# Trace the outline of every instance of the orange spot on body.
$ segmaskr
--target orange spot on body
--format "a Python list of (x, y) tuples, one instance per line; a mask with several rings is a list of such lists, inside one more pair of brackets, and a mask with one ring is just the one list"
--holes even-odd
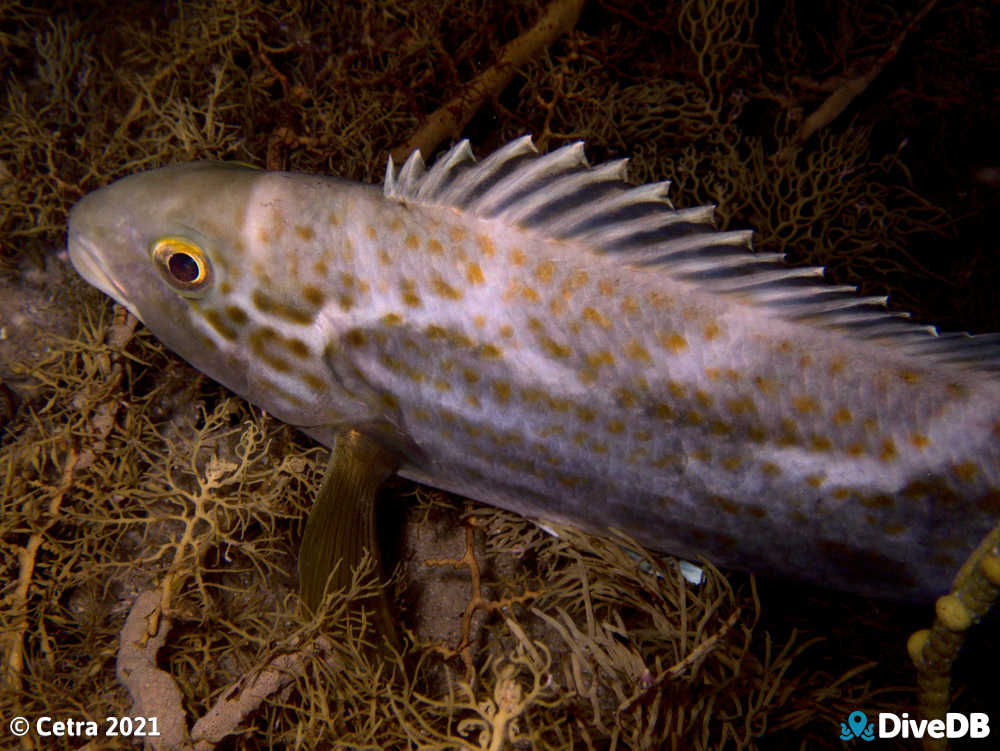
[(545, 352), (551, 357), (559, 359), (567, 359), (571, 354), (570, 348), (555, 341), (549, 337), (545, 336), (540, 336), (539, 342)]
[(881, 445), (879, 456), (880, 460), (887, 462), (891, 461), (897, 458), (897, 449), (892, 439), (884, 439)]
[(630, 408), (635, 406), (638, 401), (636, 394), (626, 389), (617, 389), (614, 394), (616, 399), (621, 406), (625, 408)]
[(654, 291), (647, 294), (646, 299), (652, 306), (658, 310), (669, 310), (674, 307), (674, 303), (664, 292)]
[(611, 353), (606, 350), (596, 352), (587, 354), (585, 359), (590, 366), (597, 368), (603, 365), (614, 366), (614, 359)]
[(414, 283), (410, 280), (403, 279), (400, 284), (402, 301), (409, 307), (418, 307), (422, 304), (419, 296), (416, 292)]
[(466, 278), (469, 284), (475, 285), (482, 284), (486, 281), (482, 269), (478, 263), (469, 263), (466, 269)]
[(688, 348), (688, 342), (684, 336), (675, 332), (660, 332), (657, 336), (662, 347), (675, 354), (679, 354)]
[(819, 412), (819, 406), (815, 400), (810, 397), (797, 397), (793, 399), (793, 406), (795, 410), (803, 414), (814, 414)]
[(325, 300), (325, 295), (319, 288), (309, 285), (305, 285), (302, 289), (303, 298), (312, 305), (318, 307), (322, 305)]
[(611, 329), (611, 322), (601, 313), (592, 307), (587, 306), (582, 312), (582, 316), (585, 321), (592, 323), (596, 323), (606, 329)]
[(732, 432), (730, 425), (722, 421), (712, 421), (710, 428), (713, 435), (722, 436), (729, 436)]
[(520, 290), (521, 296), (526, 300), (530, 302), (536, 303), (540, 302), (540, 297), (534, 288), (522, 284)]
[(561, 292), (564, 298), (569, 299), (573, 293), (585, 285), (589, 280), (589, 276), (586, 271), (578, 270), (571, 273), (562, 284), (561, 288)]
[(779, 445), (786, 446), (794, 446), (799, 444), (799, 436), (796, 422), (789, 419), (783, 419), (781, 422), (781, 432), (778, 441)]
[(833, 416), (834, 425), (842, 426), (850, 423), (852, 419), (852, 413), (846, 408), (841, 407), (835, 412)]
[(658, 402), (653, 407), (653, 416), (658, 419), (667, 420), (673, 419), (675, 412), (673, 408), (668, 404), (664, 402)]
[(547, 260), (536, 265), (533, 273), (536, 280), (544, 284), (550, 283), (553, 277), (555, 269), (555, 264), (551, 261)]
[(636, 316), (640, 311), (638, 304), (634, 297), (630, 295), (627, 295), (622, 299), (621, 312), (627, 316)]
[(830, 451), (832, 447), (832, 441), (826, 436), (817, 435), (812, 437), (810, 443), (812, 450), (819, 452), (823, 452)]
[(630, 339), (625, 347), (625, 354), (632, 359), (647, 363), (651, 363), (652, 359), (648, 351), (635, 339)]
[(449, 284), (439, 277), (434, 277), (431, 282), (431, 287), (434, 294), (440, 297), (453, 300), (460, 300), (464, 297), (464, 293), (460, 290), (453, 287)]
[(484, 257), (491, 258), (496, 254), (496, 248), (492, 241), (487, 235), (481, 234), (476, 234), (476, 243)]

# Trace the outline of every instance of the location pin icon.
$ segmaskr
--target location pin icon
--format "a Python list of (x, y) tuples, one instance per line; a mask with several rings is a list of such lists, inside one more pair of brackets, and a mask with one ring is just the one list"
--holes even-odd
[(856, 738), (860, 738), (865, 729), (867, 722), (867, 718), (864, 712), (858, 711), (853, 711), (848, 718), (848, 723)]

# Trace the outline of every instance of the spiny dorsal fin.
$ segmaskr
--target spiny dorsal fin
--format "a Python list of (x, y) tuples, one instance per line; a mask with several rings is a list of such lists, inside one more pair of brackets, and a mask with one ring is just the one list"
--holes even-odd
[(843, 331), (858, 338), (889, 340), (902, 352), (926, 360), (1000, 373), (1000, 333), (974, 336), (959, 333), (940, 335), (935, 327), (913, 324), (906, 313), (888, 311), (885, 297), (860, 297), (855, 287), (823, 283), (823, 267), (788, 267), (782, 254), (751, 253), (751, 231), (714, 231), (712, 206), (675, 210), (666, 197), (669, 182), (633, 187), (625, 183), (627, 159), (590, 167), (580, 141), (540, 156), (529, 135), (514, 140), (477, 163), (467, 140), (459, 142), (427, 169), (419, 152), (415, 150), (398, 172), (390, 157), (387, 167), (383, 194), (401, 202), (455, 207), (481, 217), (505, 221), (554, 239), (572, 240), (630, 265), (658, 270), (717, 294), (736, 296), (742, 302), (787, 320)]

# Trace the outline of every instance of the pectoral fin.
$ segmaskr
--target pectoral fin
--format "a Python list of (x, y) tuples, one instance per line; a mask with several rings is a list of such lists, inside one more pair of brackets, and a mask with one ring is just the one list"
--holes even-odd
[[(382, 578), (381, 566), (375, 530), (375, 496), (379, 487), (399, 466), (398, 454), (361, 432), (351, 429), (338, 434), (332, 449), (327, 470), (312, 511), (308, 517), (300, 550), (298, 567), (301, 595), (306, 606), (313, 612), (318, 608), (326, 592), (350, 587), (354, 573), (366, 551), (375, 559), (377, 577)], [(398, 640), (384, 592), (364, 604), (374, 610), (376, 628), (394, 645), (398, 645)]]

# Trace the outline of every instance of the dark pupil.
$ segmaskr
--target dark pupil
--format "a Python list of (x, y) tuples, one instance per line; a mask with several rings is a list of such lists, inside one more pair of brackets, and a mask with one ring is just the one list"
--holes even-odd
[(168, 267), (171, 274), (177, 281), (188, 283), (194, 282), (199, 276), (199, 268), (198, 264), (194, 258), (188, 254), (179, 252), (171, 255), (168, 262)]

